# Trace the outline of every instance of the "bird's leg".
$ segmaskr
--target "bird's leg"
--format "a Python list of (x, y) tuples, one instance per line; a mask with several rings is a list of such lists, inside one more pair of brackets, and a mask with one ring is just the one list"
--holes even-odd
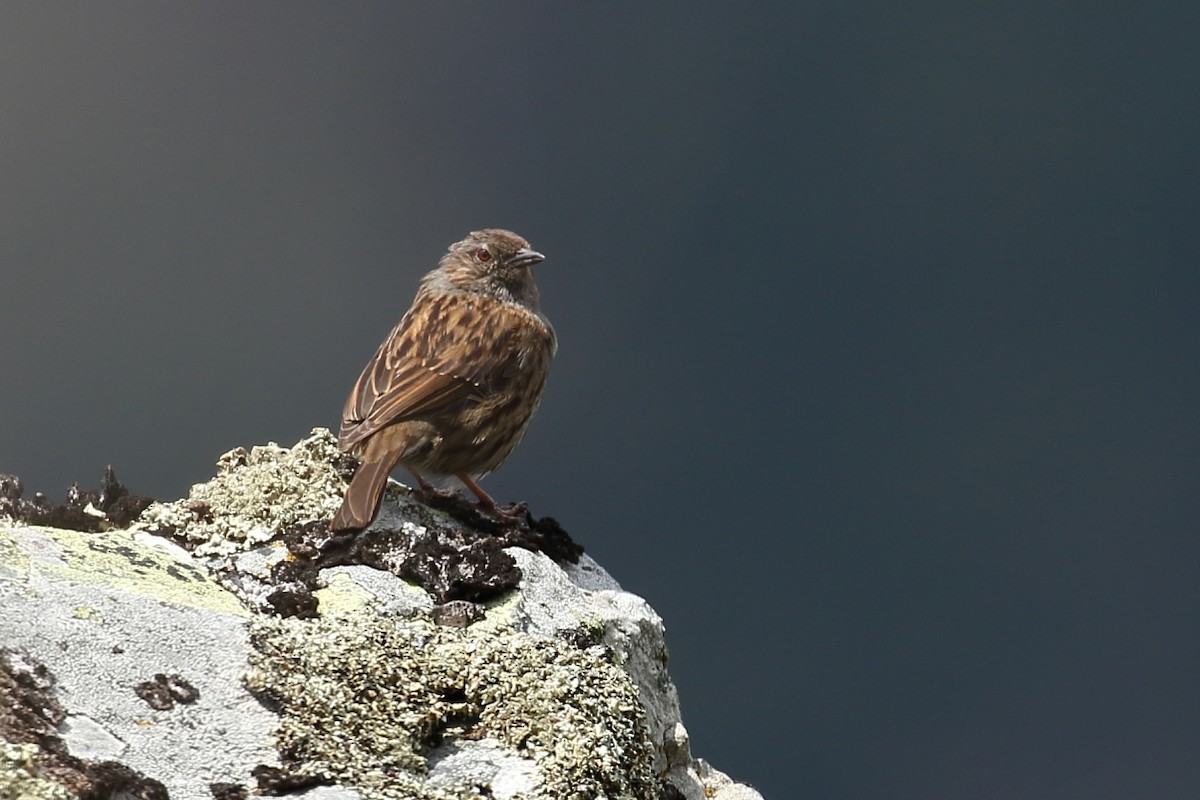
[(479, 499), (480, 506), (490, 511), (498, 509), (494, 500), (465, 473), (459, 473), (455, 476)]
[(523, 505), (512, 510), (503, 510), (498, 507), (492, 497), (487, 493), (465, 473), (459, 473), (455, 475), (479, 500), (478, 507), (489, 514), (505, 522), (515, 523), (521, 520), (520, 511), (524, 510)]
[(429, 483), (417, 472), (410, 468), (409, 470), (418, 483), (421, 493), (428, 498), (434, 498), (448, 500), (457, 496), (457, 492), (451, 489), (438, 489)]

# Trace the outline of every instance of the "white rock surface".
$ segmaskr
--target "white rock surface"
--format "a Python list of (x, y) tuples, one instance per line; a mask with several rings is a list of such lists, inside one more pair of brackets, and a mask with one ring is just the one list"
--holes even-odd
[[(200, 569), (140, 544), (126, 531), (92, 534), (8, 525), (0, 522), (0, 648), (15, 654), (14, 667), (42, 663), (55, 677), (57, 697), (69, 714), (59, 729), (72, 754), (85, 759), (116, 760), (165, 784), (172, 798), (212, 798), (208, 783), (245, 781), (254, 765), (279, 763), (272, 736), (279, 720), (246, 690), (241, 680), (248, 667), (247, 613), (239, 601)], [(198, 701), (156, 711), (135, 693), (135, 687), (159, 673), (182, 676), (200, 692)]]
[[(486, 796), (498, 798), (556, 798), (576, 775), (593, 797), (660, 797), (659, 775), (689, 800), (760, 800), (760, 794), (692, 757), (676, 691), (668, 672), (662, 621), (644, 600), (627, 592), (586, 554), (575, 564), (558, 564), (545, 554), (511, 546), (504, 550), (521, 570), (520, 587), (480, 604), (452, 627), (433, 624), (439, 610), (429, 592), (381, 568), (347, 562), (319, 570), (314, 588), (320, 620), (273, 622), (264, 615), (280, 568), (303, 562), (268, 529), (327, 518), (337, 473), (327, 462), (336, 452), (328, 432), (319, 430), (290, 450), (273, 446), (234, 451), (221, 459), (218, 479), (193, 491), (193, 500), (153, 507), (140, 531), (90, 534), (31, 527), (0, 519), (0, 646), (17, 672), (44, 665), (57, 681), (53, 691), (67, 714), (57, 732), (74, 756), (91, 761), (114, 760), (164, 784), (175, 800), (212, 798), (211, 782), (235, 783), (253, 790), (255, 766), (297, 768), (277, 750), (277, 735), (303, 747), (310, 760), (295, 773), (327, 783), (292, 792), (310, 798), (399, 797), (440, 798)], [(462, 525), (415, 502), (396, 486), (373, 528), (416, 537)], [(199, 691), (198, 699), (155, 711), (134, 690), (160, 673), (181, 678)], [(0, 783), (47, 787), (28, 797), (61, 797), (43, 775), (20, 771), (29, 761), (14, 743), (0, 760)], [(339, 677), (332, 637), (367, 665), (354, 676)], [(179, 527), (177, 537), (192, 542), (192, 553), (147, 531), (166, 520)], [(401, 755), (399, 772), (373, 768), (371, 753)], [(253, 509), (254, 481), (267, 481), (268, 508)], [(269, 709), (247, 687), (281, 693)], [(640, 745), (619, 732), (632, 723), (642, 726)], [(293, 677), (262, 672), (309, 664)], [(398, 719), (367, 720), (376, 706)], [(417, 728), (405, 728), (401, 718), (410, 712)], [(321, 754), (345, 752), (345, 764)], [(637, 712), (622, 711), (628, 696)], [(222, 491), (235, 498), (225, 508)]]

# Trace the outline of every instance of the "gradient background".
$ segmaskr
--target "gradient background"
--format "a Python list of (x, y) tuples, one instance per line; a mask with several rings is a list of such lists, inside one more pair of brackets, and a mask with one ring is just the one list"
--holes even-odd
[(1200, 797), (1200, 257), (1200, 5), (1194, 3), (862, 2), (707, 8), (695, 4), (105, 3), (4, 2), (0, 26), (0, 467), (60, 501), (69, 482), (95, 486), (107, 462), (134, 491), (172, 499), (211, 475), (217, 455), (237, 445), (296, 441), (316, 425), (335, 427), (348, 388), (446, 246), (475, 227), (512, 227), (549, 256), (538, 282), (562, 343), (543, 405), (524, 443), (485, 487), (559, 519), (597, 560), (663, 614), (694, 752), (774, 799), (805, 798), (1189, 798)]

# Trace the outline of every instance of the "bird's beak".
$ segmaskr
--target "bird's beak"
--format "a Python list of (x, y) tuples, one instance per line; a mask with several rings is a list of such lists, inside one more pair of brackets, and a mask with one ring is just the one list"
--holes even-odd
[(508, 261), (508, 265), (514, 267), (528, 267), (545, 260), (545, 256), (542, 254), (529, 248), (522, 248), (515, 253)]

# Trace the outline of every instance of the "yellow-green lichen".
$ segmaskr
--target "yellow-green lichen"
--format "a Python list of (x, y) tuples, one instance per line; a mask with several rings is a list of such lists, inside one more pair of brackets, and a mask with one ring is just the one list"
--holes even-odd
[(29, 562), (29, 556), (17, 543), (11, 528), (0, 524), (0, 577), (24, 575), (28, 572)]
[[(238, 600), (200, 568), (177, 560), (166, 553), (138, 542), (130, 531), (118, 530), (96, 533), (86, 533), (45, 527), (25, 527), (17, 529), (0, 529), (0, 558), (20, 582), (32, 580), (66, 581), (113, 588), (175, 604), (246, 616), (247, 612)], [(83, 618), (87, 611), (77, 611), (75, 616)]]
[(637, 689), (621, 670), (566, 644), (518, 633), (480, 632), (416, 624), (404, 627), (363, 614), (307, 620), (256, 619), (250, 628), (256, 649), (249, 687), (274, 699), (281, 711), (278, 747), (289, 767), (300, 774), (334, 780), (379, 797), (445, 797), (421, 789), (428, 748), (458, 738), (494, 737), (537, 764), (544, 779), (534, 798), (657, 798), (659, 785), (651, 770), (651, 751)]
[(486, 612), (484, 619), (474, 624), (477, 633), (509, 631), (516, 629), (515, 613), (520, 609), (523, 600), (521, 593), (513, 590), (483, 604)]
[(79, 606), (74, 609), (72, 615), (75, 619), (88, 620), (102, 624), (104, 619), (97, 609), (87, 606)]
[(13, 744), (0, 739), (0, 800), (69, 800), (76, 796), (54, 780), (44, 776), (38, 764), (39, 748), (33, 744)]
[(315, 428), (310, 435), (289, 449), (276, 444), (234, 449), (219, 458), (215, 477), (206, 483), (193, 486), (187, 499), (169, 503), (151, 505), (141, 516), (137, 526), (144, 529), (170, 528), (196, 544), (195, 551), (198, 555), (227, 554), (253, 547), (270, 539), (286, 528), (331, 517), (340, 505), (345, 484), (333, 465), (340, 456), (335, 439), (327, 429)]
[(353, 580), (349, 575), (337, 574), (330, 579), (325, 587), (313, 592), (313, 596), (317, 598), (322, 613), (326, 615), (334, 615), (361, 609), (368, 609), (377, 599), (376, 595)]

